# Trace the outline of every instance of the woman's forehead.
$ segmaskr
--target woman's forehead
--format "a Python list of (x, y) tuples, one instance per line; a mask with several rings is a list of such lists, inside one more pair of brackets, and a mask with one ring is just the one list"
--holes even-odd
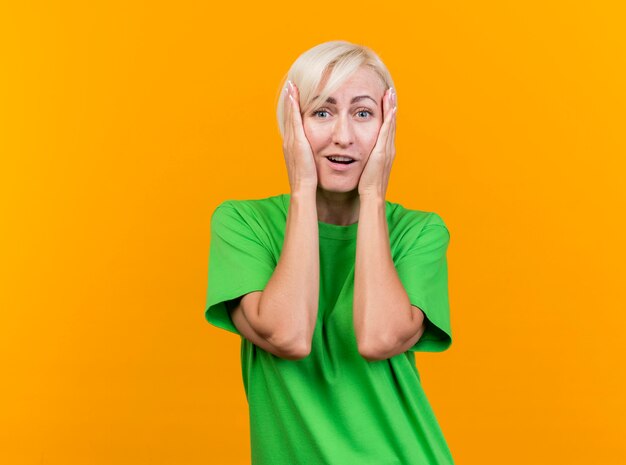
[[(359, 100), (359, 97), (368, 96), (375, 100), (381, 98), (385, 91), (385, 86), (379, 75), (372, 70), (365, 68), (361, 68), (350, 76), (336, 89), (330, 93), (329, 103), (335, 103), (339, 100), (349, 100), (352, 104), (355, 99)], [(321, 92), (317, 92), (315, 99), (319, 96)]]

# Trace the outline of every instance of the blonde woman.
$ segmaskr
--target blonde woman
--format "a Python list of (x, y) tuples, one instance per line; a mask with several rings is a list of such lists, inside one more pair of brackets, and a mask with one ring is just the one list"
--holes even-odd
[(452, 455), (423, 390), (414, 357), (414, 351), (444, 351), (451, 345), (446, 252), (451, 237), (441, 217), (437, 213), (411, 209), (385, 199), (395, 151), (394, 142), (397, 101), (393, 82), (387, 68), (370, 48), (343, 41), (329, 41), (306, 51), (293, 63), (281, 87), (277, 113), (291, 193), (253, 200), (224, 200), (212, 214), (206, 318), (211, 324), (241, 336), (241, 360), (244, 387), (249, 407), (252, 465), (453, 465)]

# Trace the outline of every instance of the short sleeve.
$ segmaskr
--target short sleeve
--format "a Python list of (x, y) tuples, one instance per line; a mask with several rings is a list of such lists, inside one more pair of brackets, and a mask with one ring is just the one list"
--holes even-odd
[(276, 265), (275, 261), (270, 251), (259, 239), (240, 212), (229, 201), (225, 201), (217, 207), (211, 218), (211, 234), (209, 258), (208, 283), (205, 310), (205, 317), (208, 322), (220, 328), (242, 336), (232, 321), (226, 305), (227, 301), (235, 299), (252, 291), (263, 290), (271, 277)]
[(408, 247), (406, 253), (398, 259), (396, 266), (397, 272), (412, 305), (419, 307), (425, 315), (426, 327), (424, 332), (418, 341), (409, 351), (441, 352), (447, 349), (452, 344), (451, 333), (449, 300), (448, 291), (448, 268), (446, 255), (450, 239), (450, 234), (443, 221), (436, 213), (432, 213), (430, 221), (422, 229), (414, 243)]

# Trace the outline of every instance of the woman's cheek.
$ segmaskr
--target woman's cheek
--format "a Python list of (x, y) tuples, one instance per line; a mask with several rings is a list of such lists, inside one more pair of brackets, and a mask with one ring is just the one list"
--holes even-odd
[(380, 127), (381, 126), (378, 125), (370, 127), (364, 135), (362, 140), (366, 141), (365, 145), (368, 155), (373, 149), (376, 143)]
[(303, 125), (304, 132), (307, 139), (315, 152), (319, 139), (320, 141), (320, 133), (319, 128), (317, 128), (313, 125), (307, 124), (306, 121)]

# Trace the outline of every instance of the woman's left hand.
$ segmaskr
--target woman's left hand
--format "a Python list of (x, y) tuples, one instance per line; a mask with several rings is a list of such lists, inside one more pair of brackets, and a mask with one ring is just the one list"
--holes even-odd
[(396, 109), (397, 109), (395, 93), (392, 88), (388, 89), (383, 97), (383, 111), (384, 119), (379, 132), (376, 143), (367, 161), (359, 181), (358, 190), (360, 196), (377, 196), (384, 200), (389, 180), (392, 164), (395, 157), (395, 145)]

